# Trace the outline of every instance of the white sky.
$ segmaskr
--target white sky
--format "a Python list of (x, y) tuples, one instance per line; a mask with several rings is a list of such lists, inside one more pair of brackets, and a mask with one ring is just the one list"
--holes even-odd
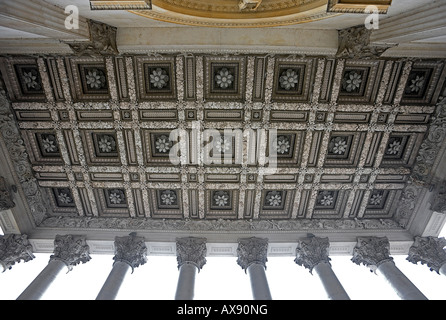
[[(121, 299), (170, 300), (174, 298), (178, 276), (176, 256), (149, 256), (146, 264), (135, 269), (134, 273), (127, 276), (117, 298)], [(249, 277), (236, 262), (236, 257), (209, 257), (206, 264), (196, 278), (195, 299), (223, 300), (228, 299), (235, 300), (252, 299)], [(294, 257), (268, 257), (266, 274), (273, 300), (303, 300), (326, 299), (325, 292), (316, 275), (312, 276), (305, 268), (294, 264)], [(112, 267), (112, 255), (91, 255), (92, 259), (87, 263), (76, 266), (71, 272), (59, 276), (45, 294), (43, 299), (67, 300), (88, 300), (95, 299)], [(381, 277), (371, 272), (364, 266), (359, 266), (350, 261), (351, 256), (331, 256), (331, 263), (334, 271), (352, 300), (375, 300), (400, 299)], [(15, 300), (48, 263), (50, 254), (37, 253), (31, 262), (15, 264), (12, 269), (0, 274), (0, 300)], [(431, 300), (446, 300), (446, 277), (430, 271), (426, 265), (415, 265), (405, 260), (406, 256), (393, 256), (398, 268)], [(446, 236), (446, 227), (444, 227), (440, 237)]]

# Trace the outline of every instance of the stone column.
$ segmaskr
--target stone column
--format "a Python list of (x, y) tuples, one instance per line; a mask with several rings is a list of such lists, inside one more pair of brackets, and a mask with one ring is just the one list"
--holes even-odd
[(237, 252), (238, 257), (237, 262), (245, 271), (249, 275), (253, 297), (254, 300), (270, 300), (272, 299), (265, 272), (267, 259), (268, 239), (253, 237), (249, 238), (239, 239), (239, 242)]
[(355, 246), (352, 261), (358, 265), (363, 264), (367, 266), (374, 272), (384, 277), (385, 279), (395, 291), (402, 300), (428, 300), (421, 291), (397, 268), (389, 252), (390, 246), (388, 239), (385, 237), (360, 237), (357, 241), (357, 245)]
[(25, 263), (35, 258), (32, 252), (32, 247), (27, 238), (26, 234), (18, 235), (20, 234), (8, 234), (0, 237), (0, 268), (2, 268), (2, 272), (11, 269), (14, 264), (19, 263), (22, 259)]
[(185, 238), (180, 238), (176, 239), (176, 249), (179, 273), (178, 283), (175, 296), (175, 300), (193, 300), (196, 274), (202, 269), (206, 262), (205, 256), (207, 251), (206, 246), (206, 238), (187, 237)]
[(115, 237), (114, 246), (115, 244), (115, 253), (113, 267), (109, 275), (95, 300), (111, 300), (115, 299), (124, 280), (130, 269), (131, 269), (133, 274), (134, 268), (147, 263), (147, 248), (143, 237), (137, 237), (135, 232), (129, 234), (129, 236), (121, 237)]
[(312, 236), (301, 241), (298, 241), (296, 251), (296, 258), (294, 261), (299, 265), (309, 269), (310, 273), (313, 274), (313, 269), (318, 276), (326, 292), (329, 299), (334, 300), (349, 300), (350, 298), (339, 281), (331, 267), (330, 260), (331, 260), (328, 256), (329, 242), (329, 238), (321, 238)]
[(425, 264), (429, 267), (431, 271), (435, 271), (439, 274), (446, 275), (446, 252), (444, 248), (446, 247), (446, 238), (428, 237), (422, 237), (416, 236), (414, 243), (409, 250), (407, 260), (415, 264), (421, 261), (421, 264)]
[(42, 271), (21, 294), (16, 300), (36, 300), (41, 298), (41, 297), (65, 266), (70, 272), (74, 266), (80, 263), (86, 263), (91, 259), (89, 255), (89, 247), (86, 243), (85, 237), (73, 235), (57, 235), (54, 242), (54, 251), (47, 266)]

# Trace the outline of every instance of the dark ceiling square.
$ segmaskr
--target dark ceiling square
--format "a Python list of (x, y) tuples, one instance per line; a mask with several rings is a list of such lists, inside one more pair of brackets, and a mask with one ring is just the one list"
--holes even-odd
[(58, 207), (75, 207), (75, 205), (72, 194), (71, 190), (68, 188), (52, 188), (53, 194), (55, 198), (55, 201)]
[(126, 208), (127, 206), (127, 200), (124, 189), (112, 188), (114, 189), (104, 189), (104, 193), (106, 204), (108, 208)]
[(23, 64), (14, 65), (19, 84), (23, 95), (34, 94), (44, 94), (43, 87), (41, 79), (37, 65)]
[(107, 73), (105, 68), (101, 65), (89, 65), (91, 64), (85, 65), (79, 64), (79, 72), (81, 80), (82, 86), (82, 90), (84, 94), (107, 94), (108, 90)]
[(99, 157), (118, 157), (118, 151), (116, 135), (113, 133), (99, 133), (93, 132), (92, 135), (93, 142), (96, 156)]
[(42, 157), (51, 157), (60, 156), (59, 145), (55, 134), (53, 133), (37, 133), (35, 134), (40, 153), (41, 153)]

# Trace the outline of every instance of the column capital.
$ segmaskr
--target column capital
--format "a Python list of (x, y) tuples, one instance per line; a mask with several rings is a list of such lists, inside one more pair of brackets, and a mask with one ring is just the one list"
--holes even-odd
[(0, 237), (0, 263), (4, 268), (3, 272), (8, 269), (11, 269), (14, 264), (19, 263), (22, 259), (25, 263), (35, 258), (32, 252), (32, 247), (27, 238), (26, 234), (18, 235), (20, 234), (8, 234)]
[(266, 269), (267, 256), (268, 242), (268, 238), (262, 238), (252, 237), (250, 238), (243, 238), (238, 240), (237, 257), (238, 255), (237, 263), (246, 271), (251, 264), (256, 263), (261, 265)]
[(91, 258), (89, 254), (89, 247), (86, 243), (85, 237), (76, 235), (56, 235), (54, 242), (54, 250), (53, 255), (50, 256), (50, 260), (59, 260), (65, 263), (70, 271), (76, 265), (80, 263), (84, 263), (88, 262)]
[(115, 244), (115, 255), (113, 258), (115, 262), (120, 261), (124, 262), (131, 266), (133, 274), (133, 269), (147, 262), (147, 248), (145, 244), (145, 238), (137, 236), (135, 232), (133, 232), (128, 235), (130, 236), (119, 237), (115, 237), (114, 246)]
[(394, 261), (390, 254), (390, 245), (389, 241), (387, 237), (358, 237), (351, 261), (359, 265), (362, 263), (367, 266), (372, 270), (370, 271), (375, 271), (382, 263)]
[(312, 273), (313, 268), (320, 263), (327, 263), (330, 265), (330, 259), (328, 255), (329, 247), (329, 241), (328, 237), (323, 238), (312, 236), (297, 242), (296, 255), (295, 263), (308, 269)]
[(429, 267), (431, 271), (435, 270), (439, 275), (440, 269), (446, 262), (446, 251), (443, 249), (446, 245), (446, 239), (442, 237), (443, 238), (431, 237), (424, 237), (416, 236), (415, 239), (414, 244), (410, 247), (408, 257), (405, 259), (415, 264), (421, 261), (421, 264), (425, 264)]
[(185, 237), (183, 238), (176, 238), (176, 248), (178, 267), (179, 269), (183, 264), (187, 263), (195, 265), (200, 271), (207, 261), (205, 257), (207, 252), (206, 244), (207, 238), (189, 237)]

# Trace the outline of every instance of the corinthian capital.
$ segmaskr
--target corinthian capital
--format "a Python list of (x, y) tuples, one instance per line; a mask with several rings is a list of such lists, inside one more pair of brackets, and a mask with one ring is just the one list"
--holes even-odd
[(329, 239), (325, 238), (315, 237), (313, 236), (297, 242), (296, 255), (295, 263), (308, 269), (312, 273), (313, 268), (320, 263), (324, 262), (330, 264), (329, 261), (331, 260), (328, 255), (329, 245)]
[(239, 239), (239, 242), (237, 250), (238, 259), (237, 262), (245, 271), (251, 264), (256, 263), (263, 265), (266, 269), (267, 255), (268, 243), (268, 239), (264, 238), (250, 237), (252, 238), (247, 238)]
[(446, 262), (446, 252), (444, 249), (446, 245), (446, 238), (426, 237), (421, 237), (417, 236), (414, 243), (409, 250), (407, 260), (415, 264), (421, 261), (421, 264), (425, 264), (429, 267), (431, 271), (435, 271), (439, 274), (440, 269)]
[(3, 272), (8, 269), (11, 269), (14, 264), (18, 263), (22, 260), (25, 262), (29, 261), (35, 258), (32, 252), (32, 247), (27, 238), (26, 234), (21, 235), (17, 234), (9, 234), (4, 236), (0, 236), (0, 265), (3, 265), (4, 269)]
[(206, 262), (206, 258), (205, 258), (207, 250), (206, 245), (207, 238), (188, 237), (183, 238), (176, 238), (176, 247), (178, 267), (179, 269), (182, 264), (189, 263), (194, 265), (200, 270), (204, 266)]
[(53, 255), (50, 256), (50, 260), (59, 260), (64, 262), (71, 271), (72, 267), (80, 263), (84, 263), (88, 262), (91, 258), (89, 254), (89, 247), (86, 243), (86, 239), (82, 236), (72, 235), (56, 235), (54, 243), (55, 247), (54, 250)]
[(389, 261), (393, 261), (393, 259), (390, 255), (390, 245), (387, 237), (360, 237), (357, 239), (357, 243), (354, 249), (352, 261), (360, 266), (361, 263), (369, 267), (371, 271), (375, 271), (379, 266), (381, 264)]
[(146, 263), (147, 261), (147, 249), (144, 238), (136, 236), (136, 232), (133, 232), (128, 235), (130, 236), (119, 237), (115, 237), (115, 243), (114, 241), (115, 249), (115, 256), (112, 258), (116, 261), (120, 261), (124, 262), (128, 264), (132, 267), (132, 272), (137, 267)]

